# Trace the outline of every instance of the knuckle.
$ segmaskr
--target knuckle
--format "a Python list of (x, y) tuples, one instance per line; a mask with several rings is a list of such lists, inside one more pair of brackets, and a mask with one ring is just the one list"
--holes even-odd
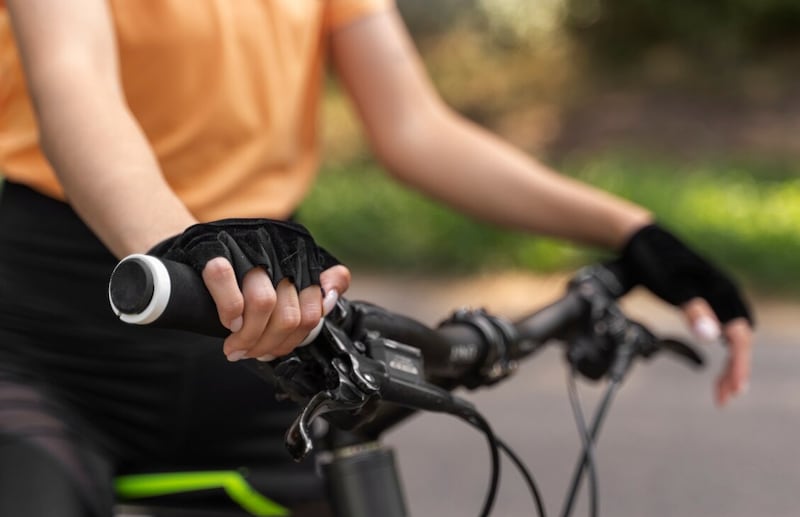
[(329, 287), (327, 288), (336, 288), (342, 291), (346, 290), (349, 286), (351, 282), (351, 273), (349, 269), (342, 265), (336, 265), (324, 271), (321, 275), (321, 281)]
[(269, 312), (274, 308), (277, 302), (277, 297), (275, 291), (271, 289), (260, 289), (248, 294), (247, 304), (253, 308), (260, 312)]
[(227, 279), (232, 273), (232, 267), (226, 259), (219, 257), (209, 261), (205, 266), (202, 273), (205, 279), (213, 281), (218, 281)]
[(344, 284), (348, 287), (351, 282), (351, 273), (349, 269), (347, 267), (343, 266), (338, 266), (340, 269), (339, 273)]
[(240, 297), (221, 301), (216, 304), (217, 305), (220, 316), (224, 319), (235, 317), (243, 313), (244, 307), (244, 300)]
[(282, 308), (277, 315), (276, 326), (276, 330), (283, 332), (290, 332), (298, 328), (301, 322), (302, 318), (300, 309), (297, 306), (289, 305)]

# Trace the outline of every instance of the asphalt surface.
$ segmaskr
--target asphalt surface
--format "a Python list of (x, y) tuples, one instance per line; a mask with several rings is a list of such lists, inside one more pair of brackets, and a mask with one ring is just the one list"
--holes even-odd
[[(800, 304), (759, 300), (754, 304), (759, 320), (751, 390), (721, 410), (713, 406), (711, 395), (713, 380), (725, 359), (724, 348), (717, 343), (702, 347), (709, 366), (698, 372), (666, 357), (636, 366), (617, 397), (602, 430), (596, 452), (600, 515), (608, 517), (656, 517), (679, 516), (728, 517), (786, 517), (800, 515), (800, 355)], [(561, 350), (553, 345), (527, 362), (513, 378), (491, 389), (466, 394), (488, 418), (496, 432), (527, 462), (543, 493), (549, 516), (558, 515), (579, 452), (579, 440), (567, 397), (566, 376)], [(481, 435), (451, 417), (420, 414), (387, 435), (385, 441), (396, 448), (411, 514), (417, 517), (478, 515), (489, 478), (487, 446)], [(433, 324), (457, 306), (483, 307), (510, 317), (524, 314), (555, 298), (563, 289), (564, 279), (508, 275), (435, 282), (426, 279), (373, 277), (356, 273), (349, 298), (366, 299)], [(629, 313), (661, 334), (688, 337), (678, 314), (641, 293), (630, 296), (623, 304)], [(536, 515), (533, 502), (519, 475), (504, 461), (501, 487), (493, 517)], [(590, 412), (601, 392), (601, 385), (579, 382), (584, 408)], [(574, 515), (587, 515), (588, 508), (584, 489)]]

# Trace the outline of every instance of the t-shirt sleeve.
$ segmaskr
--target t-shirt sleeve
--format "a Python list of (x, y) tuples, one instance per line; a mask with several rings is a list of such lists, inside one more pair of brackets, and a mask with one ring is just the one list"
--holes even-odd
[(337, 29), (373, 13), (389, 9), (394, 6), (394, 0), (328, 0), (327, 25), (329, 30)]

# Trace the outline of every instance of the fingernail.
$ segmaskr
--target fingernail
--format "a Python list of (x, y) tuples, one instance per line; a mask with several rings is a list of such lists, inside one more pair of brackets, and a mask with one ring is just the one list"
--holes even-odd
[(326, 315), (330, 313), (334, 308), (338, 299), (339, 295), (337, 289), (332, 289), (327, 291), (323, 300), (323, 314)]
[(258, 361), (267, 362), (272, 360), (276, 358), (276, 356), (268, 354), (266, 354), (257, 358)]
[(240, 331), (243, 325), (243, 320), (242, 316), (240, 316), (231, 321), (229, 328), (230, 331), (234, 333)]
[(245, 350), (236, 350), (227, 355), (227, 360), (230, 362), (236, 362), (243, 358), (246, 355), (247, 351)]
[(719, 326), (712, 318), (706, 317), (701, 317), (695, 321), (693, 328), (696, 335), (702, 339), (708, 341), (713, 341), (719, 338), (721, 333)]

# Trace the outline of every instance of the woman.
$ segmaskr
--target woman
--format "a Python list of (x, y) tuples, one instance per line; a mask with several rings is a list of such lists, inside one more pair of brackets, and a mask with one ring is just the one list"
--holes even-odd
[[(310, 238), (294, 225), (259, 221), (270, 239), (255, 237), (256, 228), (232, 227), (229, 218), (287, 220), (313, 181), (317, 160), (316, 119), (324, 61), (327, 55), (357, 108), (376, 156), (397, 179), (475, 217), (534, 233), (551, 235), (620, 252), (619, 267), (629, 286), (641, 282), (685, 311), (691, 327), (710, 337), (722, 332), (730, 344), (730, 359), (715, 387), (720, 405), (745, 388), (750, 372), (751, 325), (748, 312), (731, 281), (653, 222), (647, 210), (558, 175), (449, 110), (433, 91), (391, 0), (162, 0), (148, 3), (125, 0), (6, 0), (0, 11), (0, 168), (7, 179), (0, 210), (0, 398), (11, 401), (0, 412), (0, 515), (108, 515), (113, 497), (109, 481), (114, 474), (141, 470), (240, 466), (246, 461), (266, 465), (275, 472), (276, 498), (293, 507), (322, 497), (309, 468), (289, 465), (280, 439), (292, 410), (271, 402), (257, 379), (240, 375), (240, 360), (289, 353), (349, 286), (349, 270), (324, 260)], [(216, 303), (221, 323), (232, 332), (223, 343), (178, 332), (126, 327), (116, 321), (107, 306), (104, 287), (117, 258), (147, 250), (187, 261), (197, 267)], [(255, 243), (263, 254), (244, 264), (231, 263), (231, 249)], [(252, 264), (284, 262), (287, 256), (303, 256), (300, 266), (284, 275)], [(29, 500), (6, 495), (27, 492), (42, 494)]]

